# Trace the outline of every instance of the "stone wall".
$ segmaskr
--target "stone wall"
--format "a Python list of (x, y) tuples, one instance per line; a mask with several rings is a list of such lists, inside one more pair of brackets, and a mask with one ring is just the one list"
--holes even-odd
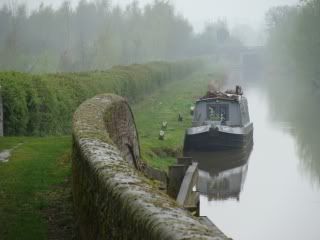
[(153, 240), (204, 239), (208, 240), (227, 239), (216, 227), (209, 227), (202, 223), (188, 212), (178, 207), (176, 202), (153, 186), (151, 181), (144, 177), (137, 169), (141, 168), (139, 144), (137, 133), (132, 113), (126, 101), (121, 97), (110, 94), (97, 96), (83, 103), (74, 114), (73, 127), (73, 188), (76, 222), (78, 239), (108, 239)]

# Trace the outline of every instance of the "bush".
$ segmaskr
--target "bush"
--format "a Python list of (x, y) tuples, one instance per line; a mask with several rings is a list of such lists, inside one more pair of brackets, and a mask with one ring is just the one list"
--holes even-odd
[(107, 71), (98, 71), (78, 73), (66, 73), (39, 75), (33, 75), (24, 73), (12, 72), (8, 72), (0, 73), (0, 82), (3, 100), (4, 114), (4, 131), (5, 135), (56, 135), (70, 133), (71, 127), (71, 119), (74, 111), (83, 101), (98, 94), (103, 93), (112, 92), (125, 97), (131, 102), (137, 101), (147, 94), (167, 83), (171, 81), (181, 79), (196, 70), (202, 65), (201, 61), (191, 60), (187, 61), (170, 63), (164, 62), (154, 62), (142, 65), (117, 66)]

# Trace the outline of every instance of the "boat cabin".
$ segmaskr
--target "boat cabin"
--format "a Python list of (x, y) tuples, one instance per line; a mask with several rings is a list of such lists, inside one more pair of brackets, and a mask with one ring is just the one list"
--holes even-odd
[(213, 97), (204, 97), (197, 101), (194, 110), (192, 126), (195, 127), (206, 125), (214, 123), (216, 125), (223, 125), (233, 127), (241, 127), (246, 125), (250, 122), (248, 108), (247, 100), (244, 96), (232, 94), (222, 93)]
[(235, 91), (218, 92), (220, 91), (209, 92), (203, 97), (196, 102), (193, 117), (192, 127), (187, 129), (186, 132), (184, 144), (184, 152), (197, 151), (210, 151), (232, 149), (252, 147), (253, 139), (253, 123), (250, 122), (249, 116), (247, 99), (243, 96), (241, 87), (237, 86)]

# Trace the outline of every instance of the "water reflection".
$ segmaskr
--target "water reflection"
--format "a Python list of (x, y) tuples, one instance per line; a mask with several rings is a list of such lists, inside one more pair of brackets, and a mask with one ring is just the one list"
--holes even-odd
[[(320, 186), (320, 150), (319, 146), (320, 132), (319, 128), (320, 114), (313, 110), (308, 108), (299, 109), (300, 116), (298, 116), (290, 120), (288, 120), (287, 124), (290, 125), (290, 130), (286, 132), (291, 135), (295, 141), (295, 146), (300, 162), (300, 172), (304, 175), (308, 176), (314, 184)], [(283, 119), (280, 113), (276, 114), (274, 113), (272, 114), (277, 115), (273, 117), (275, 121), (285, 121), (288, 119)], [(272, 109), (274, 112), (279, 110), (279, 106)], [(287, 111), (293, 111), (291, 109)]]
[(199, 175), (198, 190), (202, 195), (206, 195), (209, 201), (220, 200), (235, 199), (239, 201), (241, 192), (246, 178), (248, 167), (248, 160), (253, 147), (251, 145), (248, 149), (240, 150), (235, 150), (215, 152), (194, 152), (186, 154), (187, 156), (192, 157), (194, 161), (198, 162), (199, 170)]
[[(319, 107), (320, 93), (319, 88), (309, 84), (303, 79), (293, 81), (293, 79), (283, 78), (277, 78), (275, 79), (276, 84), (272, 85), (273, 81), (268, 81), (268, 99), (270, 103), (270, 112), (274, 121), (284, 121), (289, 123), (292, 129), (291, 134), (295, 140), (297, 152), (301, 161), (301, 168), (304, 174), (306, 174), (312, 178), (313, 182), (320, 186), (320, 150), (319, 146), (320, 132), (319, 124), (320, 120), (320, 112)], [(286, 91), (289, 85), (290, 87), (290, 91)]]
[(294, 132), (294, 136), (296, 139), (296, 144), (299, 156), (302, 162), (301, 165), (303, 172), (307, 172), (310, 177), (315, 184), (320, 185), (320, 158), (319, 137), (320, 135), (318, 126), (319, 122), (316, 124), (311, 124), (313, 123), (305, 124), (302, 127), (298, 129), (298, 124)]

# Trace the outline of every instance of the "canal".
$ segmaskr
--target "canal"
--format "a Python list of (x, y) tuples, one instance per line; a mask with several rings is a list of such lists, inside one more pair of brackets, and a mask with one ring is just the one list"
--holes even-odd
[[(295, 240), (301, 239), (316, 240), (320, 239), (320, 184), (310, 173), (316, 169), (307, 168), (306, 163), (310, 161), (310, 154), (303, 154), (303, 147), (301, 142), (295, 135), (296, 130), (304, 131), (300, 129), (295, 129), (290, 123), (272, 120), (268, 95), (258, 89), (247, 89), (246, 94), (249, 103), (250, 117), (254, 124), (254, 146), (246, 151), (221, 152), (217, 153), (193, 153), (193, 159), (199, 162), (200, 174), (199, 189), (201, 193), (200, 202), (200, 214), (209, 217), (225, 234), (233, 239), (240, 240), (288, 239)], [(313, 156), (313, 161), (320, 161), (320, 156)]]

